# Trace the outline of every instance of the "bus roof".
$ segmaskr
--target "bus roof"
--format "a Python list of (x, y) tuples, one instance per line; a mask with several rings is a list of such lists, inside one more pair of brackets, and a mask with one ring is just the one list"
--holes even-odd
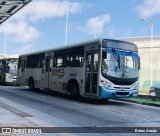
[(65, 45), (58, 47), (48, 49), (35, 52), (32, 52), (24, 54), (19, 55), (19, 56), (23, 56), (28, 55), (41, 53), (46, 52), (48, 52), (52, 50), (61, 50), (75, 47), (86, 46), (90, 44), (96, 44), (94, 43), (101, 44), (102, 43), (102, 39), (96, 39), (92, 40), (81, 42), (76, 43), (67, 45)]
[(92, 40), (87, 40), (89, 41), (80, 42), (68, 45), (65, 45), (58, 47), (48, 49), (35, 52), (32, 52), (19, 55), (20, 56), (24, 56), (28, 55), (37, 54), (45, 52), (50, 52), (52, 50), (64, 50), (70, 48), (75, 48), (73, 47), (77, 48), (75, 47), (85, 46), (93, 44), (98, 44), (102, 45), (103, 40), (109, 40), (116, 41), (120, 41), (128, 43), (133, 44), (133, 46), (138, 47), (136, 45), (127, 41), (125, 41), (114, 39), (96, 39)]

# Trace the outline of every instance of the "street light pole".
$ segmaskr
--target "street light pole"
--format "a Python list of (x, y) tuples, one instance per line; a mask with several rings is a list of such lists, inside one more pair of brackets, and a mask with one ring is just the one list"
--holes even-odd
[(65, 40), (65, 46), (67, 43), (67, 39), (68, 27), (68, 14), (69, 2), (67, 5), (67, 12), (66, 23), (66, 27)]
[(4, 31), (4, 56), (5, 58), (6, 50), (6, 28)]
[(153, 85), (153, 68), (152, 64), (153, 58), (152, 52), (153, 48), (153, 23), (150, 24), (151, 30), (151, 88)]
[(146, 18), (141, 18), (141, 20), (149, 24), (150, 28), (150, 34), (151, 40), (150, 38), (151, 43), (150, 50), (150, 68), (151, 68), (150, 72), (151, 80), (150, 79), (151, 83), (150, 81), (151, 85), (152, 88), (153, 85), (153, 71), (151, 70), (153, 70), (152, 66), (152, 62), (153, 58), (152, 57), (154, 56), (152, 56), (153, 42), (152, 44), (153, 40), (153, 30), (154, 26), (153, 23), (149, 23)]
[(65, 46), (67, 44), (67, 40), (68, 32), (68, 20), (69, 16), (68, 18), (69, 14), (69, 7), (70, 5), (74, 5), (76, 3), (67, 3), (67, 9), (66, 13), (67, 11), (66, 16), (66, 26), (65, 39)]
[(95, 30), (95, 40), (97, 37), (97, 30)]
[(35, 43), (33, 39), (32, 44), (32, 51), (36, 50), (35, 49)]

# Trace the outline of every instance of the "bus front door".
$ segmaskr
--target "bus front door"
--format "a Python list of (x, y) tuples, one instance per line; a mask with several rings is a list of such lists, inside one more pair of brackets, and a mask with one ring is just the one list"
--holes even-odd
[(98, 51), (88, 51), (90, 52), (86, 52), (86, 59), (85, 74), (85, 94), (87, 94), (97, 96), (98, 84), (98, 67), (99, 67), (98, 63), (99, 57), (98, 59), (99, 53)]
[(44, 87), (47, 89), (50, 89), (50, 83), (51, 77), (50, 79), (51, 73), (52, 59), (51, 57), (46, 57), (45, 62), (45, 83)]

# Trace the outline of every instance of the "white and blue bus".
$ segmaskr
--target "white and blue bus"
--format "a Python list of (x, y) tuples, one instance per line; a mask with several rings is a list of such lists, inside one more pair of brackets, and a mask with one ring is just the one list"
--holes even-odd
[(123, 41), (110, 39), (97, 39), (93, 40), (79, 43), (52, 49), (36, 52), (25, 54), (19, 56), (19, 60), (17, 78), (18, 84), (26, 86), (29, 86), (30, 89), (42, 88), (69, 94), (74, 97), (79, 96), (87, 97), (91, 97), (101, 99), (132, 97), (138, 97), (139, 85), (138, 77), (139, 69), (139, 59), (137, 46), (135, 44)]
[(0, 61), (0, 84), (17, 84), (17, 73), (18, 61), (18, 57), (8, 57), (4, 58), (1, 58)]

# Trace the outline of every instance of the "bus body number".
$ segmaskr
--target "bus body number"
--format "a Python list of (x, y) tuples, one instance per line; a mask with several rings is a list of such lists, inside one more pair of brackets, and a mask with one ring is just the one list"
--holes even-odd
[(70, 73), (71, 78), (72, 77), (76, 77), (78, 75), (75, 73)]

